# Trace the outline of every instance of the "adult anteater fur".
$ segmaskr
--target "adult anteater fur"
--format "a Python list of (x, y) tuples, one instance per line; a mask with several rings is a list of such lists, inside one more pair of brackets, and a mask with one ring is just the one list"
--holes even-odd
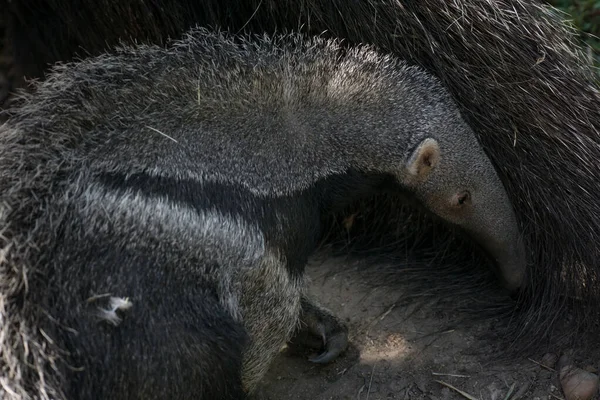
[(31, 95), (23, 95), (0, 130), (1, 315), (2, 389), (8, 398), (131, 399), (241, 399), (254, 390), (272, 358), (298, 327), (324, 339), (324, 352), (312, 361), (329, 362), (345, 349), (346, 329), (335, 318), (303, 296), (303, 267), (322, 235), (322, 221), (333, 211), (355, 200), (383, 190), (413, 194), (433, 213), (475, 235), (503, 267), (508, 283), (524, 265), (524, 253), (511, 203), (492, 165), (447, 92), (431, 76), (392, 57), (379, 55), (368, 48), (342, 48), (339, 43), (293, 36), (238, 39), (198, 29), (167, 49), (143, 46), (57, 68)]
[[(520, 299), (522, 321), (512, 325), (515, 343), (525, 348), (551, 332), (557, 314), (564, 312), (567, 306), (575, 306), (573, 324), (598, 330), (600, 293), (597, 243), (600, 238), (600, 204), (596, 198), (600, 188), (596, 163), (600, 155), (599, 137), (600, 121), (598, 88), (570, 30), (553, 9), (536, 1), (522, 0), (397, 1), (345, 0), (234, 0), (166, 0), (159, 7), (153, 2), (81, 1), (76, 4), (58, 0), (18, 1), (0, 0), (7, 34), (5, 44), (13, 83), (22, 76), (39, 77), (50, 62), (70, 59), (76, 51), (80, 56), (97, 53), (120, 40), (164, 43), (168, 36), (176, 37), (193, 24), (259, 33), (290, 29), (342, 38), (348, 43), (373, 43), (421, 66), (438, 76), (451, 93), (497, 169), (512, 201), (529, 251), (528, 273)], [(377, 212), (369, 233), (385, 232), (389, 217), (382, 216), (382, 207)]]

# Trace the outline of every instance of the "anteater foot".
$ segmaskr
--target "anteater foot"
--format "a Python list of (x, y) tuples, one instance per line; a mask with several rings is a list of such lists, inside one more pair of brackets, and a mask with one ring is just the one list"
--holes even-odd
[(302, 301), (301, 326), (293, 340), (295, 344), (302, 344), (309, 347), (319, 347), (323, 351), (318, 355), (308, 360), (315, 363), (323, 364), (331, 362), (347, 349), (348, 341), (348, 331), (346, 326), (327, 310), (323, 308), (303, 297)]

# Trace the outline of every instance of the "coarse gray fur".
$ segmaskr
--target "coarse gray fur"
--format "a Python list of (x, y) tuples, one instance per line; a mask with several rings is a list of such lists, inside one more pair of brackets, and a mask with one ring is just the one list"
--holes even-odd
[(29, 95), (23, 95), (0, 130), (0, 339), (1, 358), (0, 385), (7, 399), (40, 399), (240, 399), (252, 392), (281, 346), (299, 329), (324, 338), (324, 353), (314, 361), (327, 362), (344, 350), (347, 329), (334, 317), (304, 296), (304, 267), (321, 234), (321, 221), (326, 214), (360, 197), (384, 190), (411, 193), (433, 212), (473, 234), (498, 261), (509, 286), (519, 284), (525, 258), (511, 205), (492, 165), (444, 88), (420, 69), (366, 47), (344, 48), (338, 42), (298, 36), (238, 38), (196, 29), (167, 49), (151, 46), (131, 47), (77, 63), (60, 66)]

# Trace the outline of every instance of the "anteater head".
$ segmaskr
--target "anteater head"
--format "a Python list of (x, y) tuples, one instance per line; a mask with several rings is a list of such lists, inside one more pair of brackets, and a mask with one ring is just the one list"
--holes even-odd
[(491, 162), (466, 124), (458, 124), (448, 123), (442, 130), (443, 134), (425, 138), (410, 152), (406, 161), (404, 178), (405, 183), (430, 211), (447, 221), (460, 227), (482, 246), (495, 261), (499, 269), (506, 287), (514, 291), (523, 285), (526, 269), (526, 255), (515, 213), (506, 191)]
[(343, 137), (340, 148), (353, 149), (358, 146), (361, 151), (347, 151), (356, 165), (361, 165), (367, 170), (391, 171), (402, 187), (414, 195), (427, 209), (448, 222), (457, 225), (473, 237), (496, 262), (507, 288), (514, 290), (523, 286), (526, 271), (527, 259), (516, 215), (507, 192), (492, 163), (468, 123), (464, 120), (456, 103), (444, 86), (432, 75), (391, 56), (385, 56), (365, 50), (346, 53), (348, 58), (329, 80), (327, 93), (330, 103), (337, 102), (342, 112), (332, 117), (337, 123), (329, 123), (324, 130), (332, 126), (339, 126), (337, 137)]
[[(359, 116), (356, 125), (364, 129), (363, 136), (370, 139), (363, 144), (362, 159), (376, 159), (372, 163), (375, 167), (384, 170), (391, 168), (402, 186), (412, 194), (430, 211), (450, 223), (458, 226), (470, 235), (496, 262), (507, 288), (514, 290), (523, 286), (526, 274), (527, 258), (521, 232), (512, 203), (493, 164), (452, 97), (434, 76), (391, 57), (383, 58), (372, 55), (375, 73), (371, 73), (364, 65), (370, 66), (366, 56), (353, 70), (356, 76), (345, 86), (355, 85), (359, 82), (366, 82), (350, 104), (360, 104), (353, 109), (353, 113)], [(343, 93), (353, 92), (345, 87)]]

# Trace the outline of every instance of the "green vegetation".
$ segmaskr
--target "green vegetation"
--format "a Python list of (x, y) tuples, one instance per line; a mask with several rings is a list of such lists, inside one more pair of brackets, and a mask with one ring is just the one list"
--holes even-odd
[(596, 65), (600, 66), (600, 0), (549, 0), (549, 3), (561, 10), (569, 14), (571, 20), (575, 27), (581, 31), (581, 38), (589, 47), (588, 51), (590, 56), (595, 59)]

